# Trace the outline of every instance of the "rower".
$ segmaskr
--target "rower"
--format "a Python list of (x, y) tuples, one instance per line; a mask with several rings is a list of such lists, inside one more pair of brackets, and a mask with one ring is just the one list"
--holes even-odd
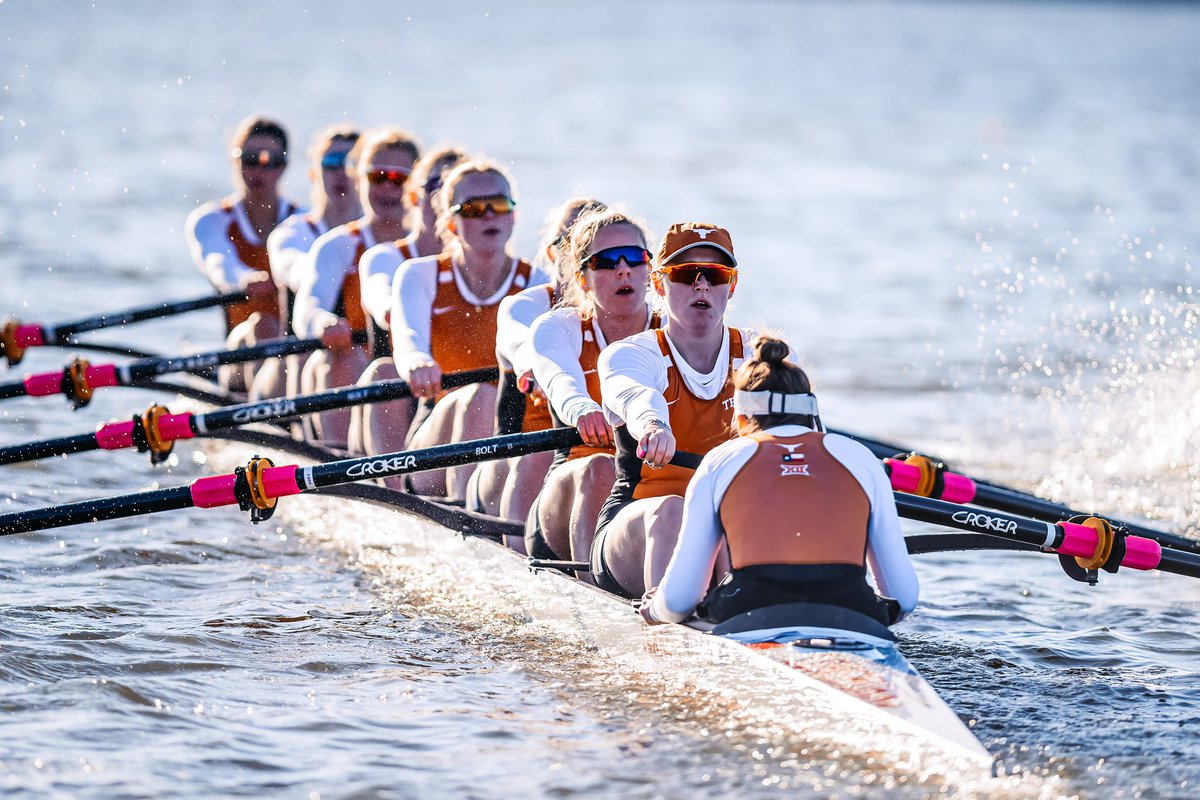
[[(327, 348), (312, 355), (305, 364), (301, 384), (305, 394), (354, 384), (371, 360), (365, 346), (352, 344), (352, 335), (366, 336), (367, 320), (360, 298), (358, 262), (366, 250), (382, 240), (396, 240), (410, 234), (405, 224), (405, 185), (419, 154), (417, 142), (410, 133), (394, 126), (365, 132), (350, 155), (365, 216), (324, 233), (313, 245), (310, 257), (304, 261), (305, 270), (296, 300), (293, 329), (299, 337), (320, 337)], [(346, 408), (322, 413), (315, 422), (321, 439), (344, 443), (347, 439), (351, 413)]]
[[(680, 622), (694, 614), (714, 623), (766, 606), (802, 602), (842, 606), (889, 625), (916, 606), (919, 587), (900, 526), (892, 486), (878, 459), (863, 445), (844, 436), (824, 433), (808, 377), (801, 368), (786, 360), (788, 346), (779, 339), (763, 336), (754, 341), (754, 357), (743, 364), (734, 379), (734, 408), (737, 437), (706, 454), (686, 492), (682, 527), (662, 580), (644, 596), (640, 612), (649, 623)], [(717, 557), (723, 552), (731, 569), (715, 587), (709, 589)], [(866, 579), (867, 563), (880, 590), (889, 597), (878, 597)]]
[(613, 433), (604, 418), (597, 367), (601, 351), (610, 343), (660, 326), (647, 301), (648, 271), (651, 258), (643, 225), (623, 212), (603, 209), (581, 215), (558, 262), (564, 296), (559, 307), (535, 320), (531, 334), (535, 380), (548, 399), (556, 425), (576, 427), (585, 443), (557, 455), (526, 522), (525, 551), (536, 558), (581, 560), (589, 557), (598, 513), (615, 480)]
[[(231, 349), (281, 335), (283, 326), (277, 288), (272, 280), (266, 240), (275, 227), (298, 210), (297, 206), (278, 195), (278, 184), (288, 160), (288, 135), (280, 124), (264, 117), (250, 116), (241, 122), (231, 141), (231, 154), (235, 192), (224, 199), (203, 204), (188, 216), (185, 226), (189, 249), (196, 265), (219, 293), (244, 290), (250, 296), (246, 302), (224, 306), (227, 346)], [(246, 365), (221, 371), (222, 384), (235, 391), (244, 391), (252, 383), (254, 366)]]
[[(307, 212), (297, 212), (279, 224), (266, 240), (272, 279), (279, 289), (279, 304), (285, 315), (285, 331), (291, 332), (294, 303), (300, 280), (305, 271), (295, 265), (306, 258), (315, 240), (330, 229), (362, 216), (359, 199), (346, 168), (347, 156), (359, 137), (359, 131), (349, 126), (334, 125), (318, 133), (309, 149), (310, 161), (309, 176), (312, 182), (311, 205)], [(305, 359), (299, 356), (290, 356), (285, 359), (273, 359), (263, 364), (258, 371), (250, 395), (251, 400), (282, 395), (294, 396), (300, 393), (300, 369)]]
[[(516, 214), (511, 181), (501, 166), (473, 160), (459, 165), (449, 173), (437, 198), (439, 210), (437, 227), (447, 248), (439, 255), (405, 261), (396, 275), (391, 320), (396, 369), (419, 399), (437, 402), (431, 409), (427, 402), (408, 425), (410, 446), (419, 447), (482, 438), (492, 435), (496, 389), (493, 384), (478, 384), (457, 389), (442, 397), (441, 378), (443, 374), (495, 366), (497, 312), (500, 300), (527, 287), (547, 282), (548, 276), (508, 252)], [(407, 482), (416, 493), (462, 500), (473, 465), (415, 474)]]
[[(391, 355), (390, 323), (393, 279), (400, 265), (408, 259), (439, 254), (444, 245), (437, 233), (435, 200), (445, 174), (457, 164), (467, 159), (465, 152), (456, 146), (441, 146), (418, 160), (409, 179), (405, 197), (408, 216), (406, 224), (411, 232), (403, 238), (380, 243), (366, 251), (359, 262), (359, 270), (362, 306), (368, 318), (368, 347), (373, 359), (358, 381), (360, 385), (397, 378)], [(387, 453), (403, 449), (407, 424), (416, 407), (411, 399), (387, 403), (367, 405), (351, 411), (350, 446), (369, 454)]]
[[(560, 253), (577, 218), (585, 211), (604, 209), (606, 205), (593, 198), (579, 197), (570, 199), (547, 214), (533, 265), (551, 276), (551, 282), (530, 287), (501, 301), (498, 314), (496, 356), (501, 371), (496, 408), (496, 433), (503, 435), (544, 430), (553, 426), (548, 404), (533, 378), (534, 352), (529, 340), (533, 321), (551, 309), (561, 298)], [(467, 492), (467, 508), (514, 521), (523, 521), (542, 485), (554, 453), (533, 453), (519, 458), (484, 462), (472, 475)], [(505, 541), (519, 552), (524, 552), (522, 538), (512, 537)]]
[(661, 541), (674, 541), (681, 522), (683, 496), (692, 473), (688, 469), (668, 464), (677, 449), (702, 455), (731, 437), (733, 387), (731, 379), (753, 339), (754, 331), (725, 326), (725, 311), (738, 277), (731, 236), (724, 228), (702, 223), (682, 223), (671, 226), (663, 239), (651, 280), (656, 293), (666, 302), (667, 327), (634, 335), (603, 350), (599, 363), (602, 402), (608, 422), (613, 425), (616, 448), (616, 477), (611, 494), (602, 506), (591, 551), (592, 576), (599, 587), (631, 598), (643, 595), (652, 563), (661, 558), (660, 575), (670, 552), (663, 553)]

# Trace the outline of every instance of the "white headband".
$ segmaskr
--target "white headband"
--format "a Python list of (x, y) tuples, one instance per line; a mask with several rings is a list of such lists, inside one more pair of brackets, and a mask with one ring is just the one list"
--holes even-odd
[(812, 393), (796, 394), (784, 394), (765, 391), (747, 391), (734, 389), (734, 408), (736, 413), (746, 416), (773, 414), (795, 414), (816, 417), (818, 413), (816, 397)]

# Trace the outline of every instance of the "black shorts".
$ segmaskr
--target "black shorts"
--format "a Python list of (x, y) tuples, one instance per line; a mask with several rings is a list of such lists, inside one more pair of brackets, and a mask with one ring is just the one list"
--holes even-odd
[(758, 608), (787, 603), (806, 602), (834, 605), (861, 613), (885, 625), (893, 624), (899, 616), (899, 604), (894, 599), (878, 597), (867, 582), (864, 567), (831, 564), (827, 565), (761, 565), (733, 570), (718, 586), (711, 588), (697, 610), (697, 617), (717, 623)]

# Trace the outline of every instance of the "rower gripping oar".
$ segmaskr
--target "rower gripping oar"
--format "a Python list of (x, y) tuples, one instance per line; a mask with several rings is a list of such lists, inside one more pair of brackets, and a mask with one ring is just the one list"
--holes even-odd
[[(0, 535), (10, 535), (104, 520), (116, 519), (191, 507), (205, 508), (234, 505), (250, 513), (251, 522), (263, 521), (272, 515), (279, 498), (354, 482), (459, 466), (482, 461), (498, 460), (556, 449), (565, 449), (583, 443), (575, 428), (554, 428), (538, 432), (513, 434), (394, 453), (334, 461), (312, 466), (274, 466), (270, 459), (254, 457), (245, 468), (240, 467), (232, 474), (200, 478), (189, 485), (85, 501), (0, 515)], [(672, 462), (681, 464), (688, 454), (679, 454)]]
[(42, 346), (70, 345), (73, 336), (81, 333), (218, 306), (222, 306), (245, 301), (248, 296), (243, 292), (232, 292), (224, 294), (210, 295), (188, 300), (157, 304), (104, 314), (58, 325), (21, 324), (11, 319), (6, 321), (0, 331), (0, 353), (11, 366), (21, 362), (26, 348)]
[(319, 338), (305, 339), (285, 338), (242, 349), (214, 351), (188, 356), (141, 359), (119, 366), (111, 364), (92, 366), (85, 360), (77, 357), (62, 371), (28, 376), (22, 381), (0, 384), (0, 400), (23, 396), (45, 396), (64, 394), (77, 409), (88, 404), (95, 389), (110, 386), (128, 386), (168, 373), (194, 371), (288, 355), (312, 352), (324, 346)]
[[(396, 400), (411, 397), (411, 390), (406, 382), (396, 379), (293, 398), (280, 398), (236, 405), (201, 414), (184, 413), (172, 415), (164, 406), (153, 405), (145, 414), (135, 415), (131, 420), (109, 423), (92, 434), (77, 435), (0, 447), (0, 465), (100, 449), (113, 450), (136, 447), (139, 452), (149, 452), (152, 464), (160, 463), (168, 457), (176, 440), (207, 436), (212, 432), (248, 424), (286, 419), (337, 408)], [(447, 389), (497, 380), (499, 370), (495, 366), (450, 374), (442, 376), (442, 388)]]

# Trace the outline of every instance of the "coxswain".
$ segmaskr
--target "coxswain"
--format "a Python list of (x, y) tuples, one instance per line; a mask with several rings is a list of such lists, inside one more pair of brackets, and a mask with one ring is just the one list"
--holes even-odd
[[(437, 198), (439, 210), (437, 226), (446, 248), (441, 254), (409, 260), (401, 266), (394, 281), (392, 314), (393, 356), (399, 376), (409, 383), (415, 396), (425, 401), (409, 426), (409, 445), (419, 447), (489, 437), (493, 431), (496, 391), (494, 384), (474, 384), (442, 395), (441, 375), (496, 365), (497, 308), (502, 299), (529, 286), (548, 282), (548, 277), (508, 251), (515, 220), (512, 182), (501, 166), (473, 160), (459, 165), (449, 173)], [(473, 465), (412, 475), (405, 483), (418, 493), (462, 501)]]
[(579, 217), (558, 262), (564, 296), (558, 307), (534, 321), (530, 339), (536, 383), (547, 397), (555, 425), (575, 427), (585, 443), (557, 455), (526, 522), (525, 551), (536, 558), (588, 560), (599, 509), (611, 491), (615, 478), (613, 437), (602, 410), (598, 363), (601, 351), (610, 344), (660, 325), (647, 300), (651, 258), (643, 225), (618, 210), (596, 210)]
[[(715, 624), (757, 608), (787, 603), (820, 603), (851, 609), (888, 626), (917, 605), (919, 584), (901, 530), (891, 483), (878, 459), (863, 445), (846, 437), (824, 432), (806, 372), (787, 360), (788, 346), (777, 338), (761, 336), (754, 343), (754, 356), (740, 367), (733, 382), (736, 438), (713, 449), (704, 457), (684, 496), (682, 527), (663, 576), (651, 575), (652, 587), (643, 598), (641, 613), (649, 623), (681, 622), (694, 614)], [(730, 569), (716, 585), (710, 588), (719, 553)], [(883, 597), (866, 580), (867, 565)]]
[[(285, 316), (285, 332), (292, 331), (292, 313), (300, 278), (306, 270), (293, 267), (307, 256), (313, 244), (319, 236), (331, 229), (362, 216), (361, 206), (351, 178), (346, 168), (348, 154), (360, 136), (359, 131), (347, 125), (334, 125), (318, 133), (309, 149), (309, 177), (312, 183), (311, 204), (308, 211), (295, 213), (279, 224), (266, 241), (272, 278), (279, 290), (279, 302)], [(304, 360), (300, 355), (264, 362), (258, 371), (250, 393), (252, 399), (282, 395), (295, 396), (300, 392), (300, 368)]]
[[(568, 240), (572, 225), (583, 212), (606, 208), (603, 203), (593, 198), (580, 197), (570, 199), (547, 214), (533, 262), (535, 267), (551, 276), (551, 282), (530, 287), (501, 301), (498, 314), (496, 355), (500, 370), (496, 411), (496, 433), (502, 435), (543, 430), (553, 426), (548, 404), (533, 378), (533, 349), (530, 343), (530, 329), (534, 321), (561, 300), (561, 285), (558, 267), (561, 249)], [(514, 521), (523, 521), (540, 489), (554, 454), (547, 451), (510, 459), (483, 462), (473, 473), (467, 491), (467, 508)], [(523, 537), (506, 537), (506, 542), (519, 552), (524, 552)]]
[[(443, 177), (457, 164), (467, 159), (465, 152), (457, 146), (441, 146), (427, 153), (418, 160), (408, 182), (405, 199), (408, 210), (408, 235), (398, 240), (382, 242), (367, 250), (359, 262), (361, 301), (368, 320), (368, 344), (373, 360), (359, 379), (359, 385), (398, 377), (391, 356), (390, 320), (392, 301), (392, 285), (395, 274), (403, 262), (413, 258), (440, 254), (444, 245), (437, 233), (435, 199), (441, 188)], [(408, 420), (413, 417), (413, 403), (409, 400), (372, 404), (351, 411), (350, 448), (370, 454), (393, 452), (403, 448)]]
[(681, 521), (683, 496), (693, 471), (669, 463), (677, 449), (702, 455), (731, 437), (733, 376), (753, 340), (753, 331), (725, 325), (725, 311), (739, 276), (731, 238), (726, 229), (701, 222), (673, 224), (663, 239), (651, 277), (654, 290), (666, 304), (667, 322), (664, 328), (635, 335), (604, 349), (599, 362), (602, 402), (608, 422), (613, 426), (616, 448), (616, 481), (600, 512), (591, 554), (593, 580), (602, 588), (632, 598), (643, 596), (648, 575), (661, 574), (671, 553), (660, 542), (674, 542)]
[[(228, 348), (233, 348), (282, 335), (283, 315), (276, 286), (272, 280), (266, 240), (277, 225), (297, 211), (298, 207), (278, 195), (279, 181), (288, 162), (288, 136), (282, 125), (265, 117), (249, 116), (240, 123), (230, 143), (235, 192), (224, 199), (203, 204), (190, 214), (185, 224), (186, 235), (194, 262), (218, 292), (245, 291), (249, 297), (247, 301), (224, 306)], [(233, 390), (244, 391), (252, 382), (255, 364), (221, 369), (222, 384)]]
[[(358, 264), (364, 252), (378, 242), (407, 237), (405, 194), (406, 184), (420, 153), (415, 137), (397, 127), (385, 127), (365, 132), (350, 155), (364, 216), (327, 232), (315, 241), (309, 258), (303, 262), (305, 269), (296, 300), (293, 327), (298, 337), (321, 337), (326, 349), (313, 354), (305, 364), (300, 386), (305, 394), (354, 384), (371, 360), (365, 344), (353, 344), (352, 336), (367, 336), (368, 322), (360, 297)], [(348, 408), (320, 413), (316, 421), (318, 434), (323, 440), (339, 443), (347, 442), (350, 417)]]

